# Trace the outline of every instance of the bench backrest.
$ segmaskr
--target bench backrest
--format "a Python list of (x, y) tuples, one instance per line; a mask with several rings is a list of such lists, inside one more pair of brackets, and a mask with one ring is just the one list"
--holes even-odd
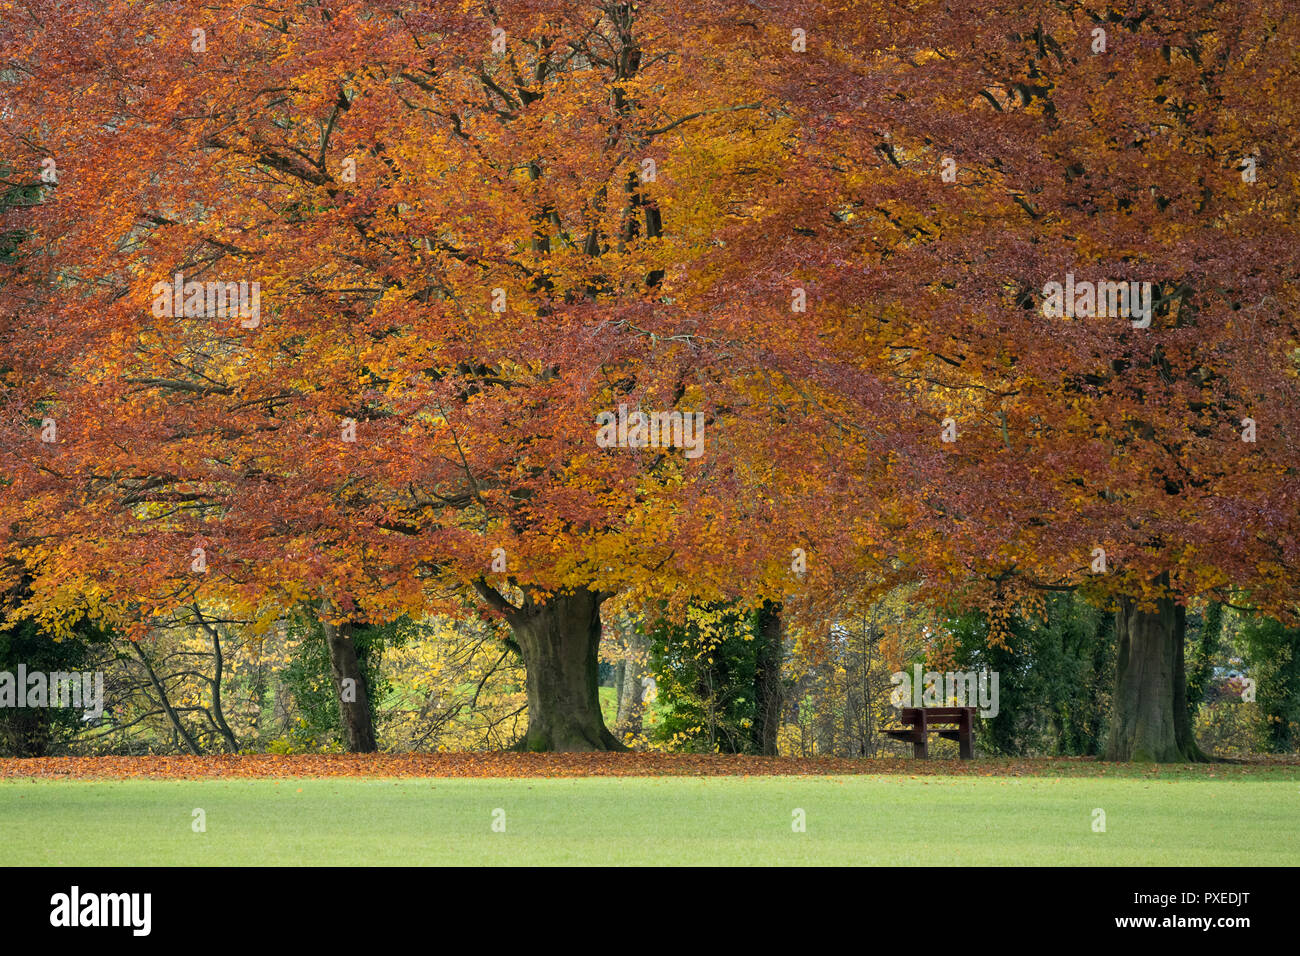
[(962, 718), (964, 713), (970, 713), (972, 718), (977, 708), (951, 706), (949, 707), (931, 707), (921, 708), (909, 707), (901, 708), (901, 719), (904, 724), (917, 724), (920, 720), (920, 712), (925, 711), (927, 724), (959, 722)]

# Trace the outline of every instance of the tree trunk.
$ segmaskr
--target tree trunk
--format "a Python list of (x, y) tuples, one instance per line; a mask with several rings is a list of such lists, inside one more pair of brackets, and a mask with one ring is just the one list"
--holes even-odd
[(1168, 597), (1160, 599), (1154, 611), (1140, 611), (1132, 599), (1123, 598), (1116, 612), (1115, 626), (1118, 649), (1112, 720), (1105, 760), (1166, 763), (1207, 760), (1193, 738), (1188, 708), (1184, 658), (1185, 610)]
[(621, 663), (622, 683), (619, 693), (619, 705), (616, 711), (616, 733), (619, 740), (625, 740), (629, 734), (638, 735), (642, 734), (647, 671), (648, 639), (633, 622), (624, 619), (621, 629), (625, 642), (625, 655)]
[[(282, 736), (290, 732), (292, 717), (293, 697), (289, 687), (281, 678), (279, 670), (273, 670), (271, 678), (274, 686), (272, 721), (277, 733)], [(276, 653), (284, 653), (287, 644), (288, 620), (280, 619), (276, 626), (276, 641), (274, 648)]]
[(1198, 640), (1195, 644), (1193, 658), (1188, 679), (1188, 708), (1189, 718), (1194, 722), (1212, 678), (1214, 656), (1221, 638), (1223, 621), (1223, 605), (1215, 600), (1207, 604), (1202, 619)]
[(338, 702), (341, 726), (346, 750), (351, 753), (369, 753), (378, 751), (370, 708), (367, 685), (361, 670), (348, 622), (337, 625), (328, 619), (334, 610), (323, 602), (320, 609), (320, 621), (327, 646)]
[(537, 752), (583, 752), (625, 749), (604, 725), (598, 697), (598, 649), (601, 636), (600, 606), (605, 596), (582, 587), (569, 592), (549, 594), (544, 605), (526, 597), (524, 605), (506, 613), (527, 671), (528, 729), (519, 749)]
[(231, 753), (239, 753), (239, 742), (225, 719), (222, 697), (222, 683), (224, 675), (224, 659), (219, 637), (213, 628), (210, 633), (212, 639), (213, 657), (213, 678), (211, 682), (212, 696), (212, 710), (214, 721), (228, 748)]
[(213, 676), (210, 682), (212, 697), (212, 710), (211, 714), (213, 721), (224, 740), (230, 753), (238, 753), (240, 748), (238, 741), (225, 719), (222, 698), (222, 685), (224, 674), (224, 658), (218, 630), (205, 619), (197, 603), (191, 606), (196, 619), (209, 636), (213, 654)]
[(184, 726), (166, 694), (166, 690), (137, 641), (129, 641), (129, 644), (139, 659), (150, 681), (158, 695), (161, 704), (170, 721), (178, 741), (183, 740), (187, 749), (196, 756), (202, 756), (203, 752), (196, 740)]
[(640, 655), (641, 649), (635, 642), (635, 637), (630, 636), (628, 645), (629, 657), (624, 666), (624, 682), (620, 694), (615, 726), (621, 735), (641, 733), (644, 701), (644, 688), (643, 679), (645, 675)]
[(616, 714), (620, 712), (622, 708), (622, 698), (626, 667), (626, 660), (620, 660), (614, 665), (613, 680), (613, 686), (615, 693), (615, 705), (614, 709)]
[(47, 756), (52, 736), (48, 709), (18, 709), (7, 709), (0, 717), (0, 755), (26, 758)]
[(763, 755), (776, 756), (782, 701), (780, 671), (783, 654), (781, 608), (779, 604), (765, 601), (756, 616), (755, 637), (757, 642), (754, 684), (755, 713), (752, 729), (752, 741), (755, 752)]

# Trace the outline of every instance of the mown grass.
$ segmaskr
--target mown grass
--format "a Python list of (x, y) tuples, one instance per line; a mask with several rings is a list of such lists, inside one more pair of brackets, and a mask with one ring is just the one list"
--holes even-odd
[[(1300, 862), (1300, 784), (1289, 775), (1246, 779), (897, 776), (523, 779), (343, 778), (95, 781), (10, 779), (0, 781), (0, 861), (1, 865), (790, 864), (1294, 865)], [(195, 808), (205, 811), (206, 833), (192, 830)], [(1105, 812), (1105, 832), (1093, 832), (1094, 809)], [(491, 829), (496, 809), (504, 810), (505, 832)], [(792, 829), (796, 809), (804, 811), (806, 833)]]

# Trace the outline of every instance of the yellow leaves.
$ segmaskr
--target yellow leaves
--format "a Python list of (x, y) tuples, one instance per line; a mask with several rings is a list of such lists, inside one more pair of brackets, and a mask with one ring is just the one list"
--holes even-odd
[(270, 629), (280, 617), (280, 609), (273, 606), (269, 606), (262, 611), (255, 619), (249, 629), (251, 634), (260, 636), (268, 632)]

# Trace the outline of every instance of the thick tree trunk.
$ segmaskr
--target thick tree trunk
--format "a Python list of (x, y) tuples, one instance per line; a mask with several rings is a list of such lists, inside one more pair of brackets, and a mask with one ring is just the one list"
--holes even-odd
[(782, 701), (780, 671), (783, 654), (781, 608), (779, 604), (764, 602), (757, 615), (756, 630), (756, 666), (754, 679), (755, 715), (752, 727), (752, 741), (755, 752), (764, 755), (776, 756)]
[(336, 691), (345, 748), (349, 753), (370, 753), (378, 750), (370, 709), (367, 686), (361, 670), (349, 624), (336, 625), (328, 619), (333, 610), (323, 604), (320, 610), (320, 621), (327, 646)]
[(1118, 651), (1111, 727), (1105, 760), (1166, 763), (1207, 760), (1193, 738), (1188, 708), (1184, 655), (1185, 609), (1169, 598), (1161, 599), (1154, 611), (1140, 611), (1134, 601), (1124, 598), (1116, 612), (1115, 623)]
[(598, 699), (598, 649), (601, 636), (600, 606), (604, 596), (586, 589), (548, 595), (545, 604), (528, 599), (522, 607), (506, 614), (524, 661), (527, 676), (528, 728), (519, 748), (530, 751), (583, 752), (625, 749), (605, 727)]

